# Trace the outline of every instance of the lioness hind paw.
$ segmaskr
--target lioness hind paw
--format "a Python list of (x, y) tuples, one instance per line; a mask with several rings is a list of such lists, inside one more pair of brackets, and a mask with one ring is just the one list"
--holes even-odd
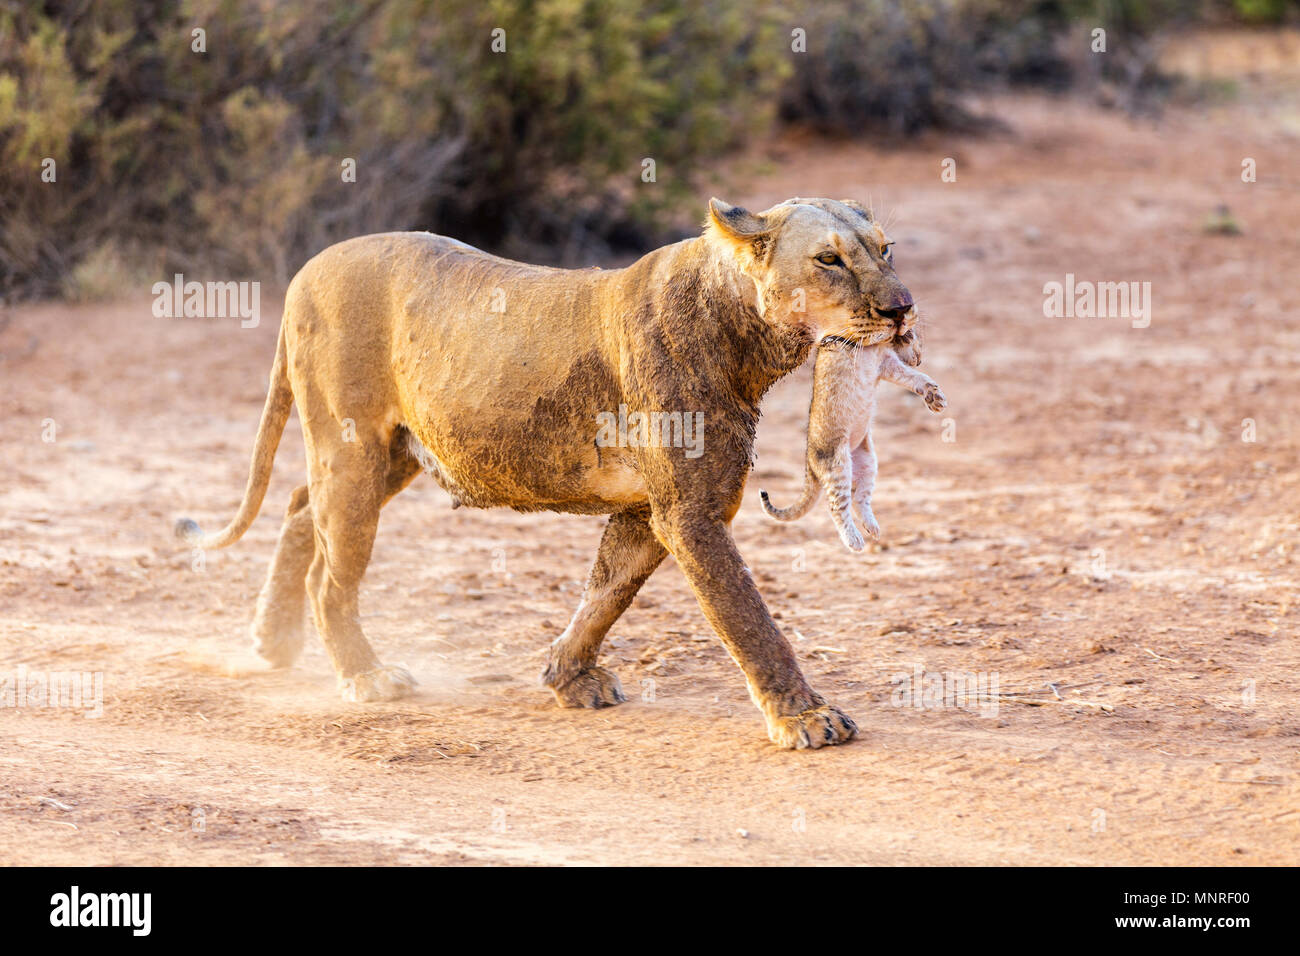
[(343, 701), (359, 703), (395, 700), (407, 696), (412, 692), (416, 682), (407, 669), (399, 665), (385, 665), (370, 671), (340, 680), (340, 689)]
[(621, 687), (621, 682), (615, 673), (599, 666), (594, 666), (581, 671), (562, 686), (551, 686), (560, 706), (567, 708), (601, 708), (624, 703), (627, 699)]
[(781, 749), (812, 749), (844, 743), (854, 738), (859, 732), (855, 722), (835, 706), (827, 704), (793, 716), (776, 718), (768, 723), (768, 737)]
[(301, 621), (291, 623), (281, 622), (277, 625), (259, 618), (254, 623), (251, 629), (253, 650), (274, 668), (288, 668), (292, 665), (304, 647), (305, 639), (305, 629)]

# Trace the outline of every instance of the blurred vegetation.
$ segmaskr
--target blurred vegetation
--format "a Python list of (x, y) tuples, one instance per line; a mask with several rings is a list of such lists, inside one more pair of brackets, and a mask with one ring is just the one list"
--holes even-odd
[[(1185, 16), (1189, 4), (1165, 0), (814, 0), (792, 5), (766, 0), (308, 0), (291, 4), (274, 0), (36, 0), (0, 5), (0, 297), (57, 294), (86, 299), (109, 293), (114, 281), (184, 272), (196, 278), (248, 276), (283, 282), (314, 252), (344, 237), (388, 229), (429, 228), (512, 255), (570, 263), (663, 242), (696, 173), (710, 160), (768, 129), (777, 116), (847, 132), (902, 134), (968, 120), (960, 106), (962, 92), (989, 81), (1065, 86), (1082, 72), (1066, 52), (1070, 26), (1095, 23), (1138, 37)], [(1213, 8), (1250, 21), (1281, 19), (1296, 7), (1294, 0), (1207, 0), (1195, 10)], [(807, 54), (791, 51), (795, 27), (806, 31)], [(655, 160), (655, 185), (641, 180), (645, 158)], [(347, 159), (355, 160), (355, 183), (342, 176)], [(496, 29), (504, 30), (505, 53), (493, 49)], [(51, 159), (56, 182), (41, 181)]]
[[(254, 274), (283, 281), (311, 254), (335, 240), (370, 231), (428, 226), (496, 247), (526, 242), (576, 257), (643, 240), (645, 231), (688, 185), (687, 175), (700, 158), (732, 147), (769, 122), (787, 61), (772, 9), (731, 2), (660, 0), (640, 6), (596, 0), (316, 0), (288, 5), (272, 0), (85, 0), (0, 8), (0, 294), (59, 289), (78, 262), (144, 257), (156, 273)], [(656, 189), (639, 189), (644, 157), (656, 159)], [(57, 182), (41, 182), (42, 161), (55, 159)], [(343, 160), (355, 159), (356, 182), (343, 182)], [(496, 28), (504, 29), (505, 53), (490, 48)], [(206, 52), (195, 52), (192, 30), (202, 27)]]
[(1300, 16), (1300, 0), (1232, 0), (1234, 10), (1245, 21), (1255, 23), (1277, 23), (1289, 16)]
[[(785, 120), (807, 122), (833, 132), (883, 131), (903, 136), (931, 127), (971, 126), (975, 121), (961, 104), (970, 89), (994, 85), (1031, 85), (1055, 89), (1078, 85), (1093, 90), (1102, 101), (1140, 111), (1146, 94), (1160, 92), (1170, 84), (1155, 70), (1157, 32), (1231, 12), (1234, 0), (911, 0), (828, 0), (808, 7), (809, 34), (822, 39), (806, 58), (796, 58), (795, 74), (783, 89), (781, 115)], [(1092, 55), (1091, 30), (1100, 27), (1107, 31), (1105, 56)], [(1252, 2), (1300, 5), (1300, 0), (1235, 0), (1236, 5)]]
[(962, 93), (989, 79), (1064, 85), (1069, 73), (1054, 45), (1068, 22), (1062, 4), (1014, 0), (919, 0), (905, 4), (880, 0), (829, 0), (808, 7), (809, 56), (796, 58), (794, 76), (782, 91), (781, 114), (784, 120), (810, 123), (825, 130), (850, 133), (879, 130), (896, 135), (910, 134), (929, 127), (967, 124), (972, 119), (959, 104)]

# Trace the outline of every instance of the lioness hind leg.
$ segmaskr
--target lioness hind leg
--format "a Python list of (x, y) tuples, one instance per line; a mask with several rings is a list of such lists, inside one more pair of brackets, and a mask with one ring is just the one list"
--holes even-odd
[(648, 508), (612, 515), (606, 527), (586, 587), (583, 599), (564, 633), (552, 643), (547, 667), (541, 680), (554, 691), (558, 703), (564, 707), (603, 707), (626, 701), (616, 674), (596, 665), (600, 647), (610, 627), (630, 604), (644, 582), (668, 553), (650, 529)]
[(380, 512), (388, 488), (389, 453), (364, 440), (344, 443), (327, 441), (309, 443), (310, 494), (315, 532), (315, 554), (307, 576), (307, 591), (311, 601), (314, 620), (336, 672), (344, 699), (358, 702), (395, 699), (409, 693), (415, 682), (404, 667), (382, 665), (365, 637), (359, 621), (358, 591), (370, 558)]
[[(306, 631), (307, 575), (315, 554), (315, 531), (307, 485), (297, 487), (292, 494), (275, 553), (259, 597), (251, 629), (255, 651), (275, 667), (290, 667), (303, 648)], [(393, 438), (384, 499), (384, 504), (406, 487), (420, 471), (419, 463), (407, 452), (405, 433)]]
[(251, 630), (255, 651), (275, 667), (289, 667), (302, 649), (305, 637), (306, 591), (305, 579), (315, 553), (314, 528), (307, 486), (303, 485), (293, 491), (275, 553), (264, 584), (259, 595)]

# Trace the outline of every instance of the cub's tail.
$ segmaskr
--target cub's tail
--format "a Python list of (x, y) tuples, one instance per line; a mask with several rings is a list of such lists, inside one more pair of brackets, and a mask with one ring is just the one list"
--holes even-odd
[(811, 469), (807, 468), (805, 472), (805, 482), (800, 499), (793, 505), (784, 509), (779, 509), (773, 506), (766, 491), (760, 490), (762, 505), (766, 513), (777, 520), (784, 521), (792, 521), (803, 517), (813, 506), (820, 495), (821, 489)]

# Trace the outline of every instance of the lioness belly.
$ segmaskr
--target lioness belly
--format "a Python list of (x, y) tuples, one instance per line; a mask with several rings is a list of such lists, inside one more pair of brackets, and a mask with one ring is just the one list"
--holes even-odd
[(546, 510), (603, 514), (646, 502), (646, 486), (633, 461), (612, 449), (588, 455), (571, 448), (568, 457), (552, 446), (552, 455), (515, 460), (486, 445), (453, 441), (454, 449), (442, 448), (442, 454), (430, 448), (412, 432), (407, 443), (410, 451), (433, 480), (463, 503), (477, 508), (508, 507), (524, 511)]
[[(599, 413), (606, 407), (617, 408), (617, 396), (600, 362), (586, 353), (565, 369), (508, 369), (506, 356), (479, 357), (475, 367), (453, 360), (421, 375), (418, 383), (400, 382), (406, 425), (437, 466), (426, 470), (466, 504), (481, 507), (505, 506), (523, 510), (559, 510), (602, 514), (644, 499), (644, 489), (630, 449), (598, 447)], [(532, 358), (528, 365), (541, 365), (540, 359)]]

